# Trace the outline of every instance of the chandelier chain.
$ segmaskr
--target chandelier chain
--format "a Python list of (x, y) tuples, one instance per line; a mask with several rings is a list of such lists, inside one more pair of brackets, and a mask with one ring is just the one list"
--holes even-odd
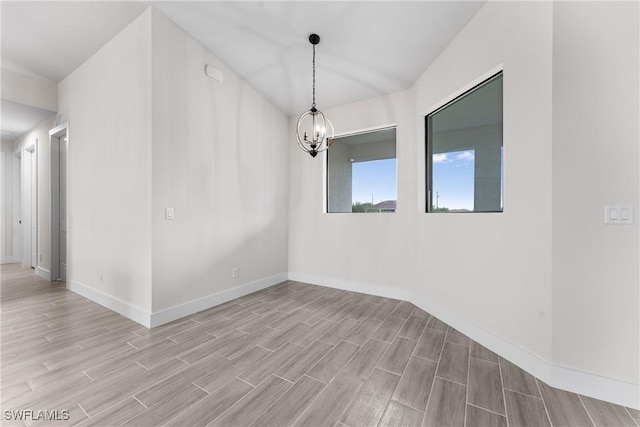
[(315, 99), (315, 55), (316, 57), (315, 45), (313, 45), (313, 57), (312, 62), (313, 66), (312, 81), (313, 79), (312, 88), (312, 108), (315, 108), (316, 104)]

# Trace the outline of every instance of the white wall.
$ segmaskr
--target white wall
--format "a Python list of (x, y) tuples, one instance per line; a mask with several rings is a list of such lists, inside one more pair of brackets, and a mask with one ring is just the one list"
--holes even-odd
[(336, 135), (397, 124), (396, 145), (397, 149), (398, 199), (397, 211), (394, 215), (385, 213), (361, 215), (345, 213), (324, 214), (325, 186), (323, 171), (326, 160), (326, 152), (313, 159), (294, 144), (296, 117), (291, 117), (289, 123), (290, 161), (289, 268), (291, 278), (318, 284), (355, 289), (365, 292), (382, 294), (406, 299), (412, 275), (411, 256), (414, 227), (417, 215), (415, 180), (414, 115), (410, 90), (329, 109), (319, 106), (334, 125)]
[(142, 312), (149, 312), (151, 307), (151, 168), (152, 161), (151, 136), (151, 13), (148, 9), (138, 18), (59, 84), (59, 108), (69, 120), (69, 156), (68, 267), (67, 275), (69, 286), (74, 289), (120, 301)]
[[(640, 245), (638, 219), (640, 204), (639, 55), (640, 51), (639, 2), (554, 2), (553, 155), (553, 359), (558, 365), (640, 385), (640, 284)], [(635, 212), (634, 224), (630, 226), (604, 225), (603, 205), (616, 203), (633, 204)]]
[[(551, 114), (548, 107), (551, 103), (551, 4), (529, 4), (491, 3), (484, 7), (418, 81), (411, 91), (326, 110), (338, 133), (397, 122), (398, 180), (398, 209), (395, 215), (323, 215), (322, 210), (322, 163), (305, 157), (291, 146), (291, 188), (290, 269), (292, 276), (317, 281), (362, 283), (385, 290), (387, 294), (402, 296), (411, 293), (418, 299), (426, 299), (491, 331), (495, 334), (547, 360), (551, 357), (551, 294), (550, 273)], [(501, 214), (439, 215), (424, 213), (424, 116), (431, 107), (500, 64), (504, 64), (505, 108), (505, 212)], [(310, 253), (327, 253), (325, 263), (306, 256)], [(441, 295), (442, 286), (447, 286), (448, 296)]]
[[(153, 311), (157, 312), (273, 276), (276, 281), (285, 280), (287, 269), (288, 197), (288, 144), (292, 141), (287, 132), (287, 118), (210, 53), (162, 14), (153, 10), (153, 207), (151, 216), (153, 228)], [(224, 72), (223, 83), (206, 77), (203, 72), (206, 63)], [(163, 215), (166, 207), (175, 208), (175, 221), (166, 221)], [(239, 278), (231, 279), (233, 267), (239, 268)]]
[[(288, 153), (286, 144), (287, 118), (161, 13), (150, 8), (59, 85), (59, 109), (69, 121), (70, 188), (68, 276), (70, 288), (146, 325), (157, 325), (257, 288), (282, 281), (287, 278)], [(207, 78), (203, 72), (205, 63), (224, 71), (223, 83)], [(163, 219), (166, 207), (174, 208), (175, 221)], [(239, 278), (231, 279), (231, 268), (239, 268)]]
[[(415, 293), (444, 306), (508, 341), (546, 361), (551, 361), (551, 274), (550, 255), (551, 233), (551, 88), (552, 3), (496, 3), (487, 4), (473, 19), (415, 84), (415, 108), (418, 115), (417, 148), (418, 176), (424, 176), (424, 115), (453, 93), (503, 63), (504, 69), (503, 87), (504, 191), (504, 214), (433, 215), (419, 214), (416, 233), (413, 289)], [(415, 179), (418, 183), (419, 210), (423, 209), (425, 197), (424, 179)], [(448, 296), (441, 295), (442, 285), (448, 288)]]

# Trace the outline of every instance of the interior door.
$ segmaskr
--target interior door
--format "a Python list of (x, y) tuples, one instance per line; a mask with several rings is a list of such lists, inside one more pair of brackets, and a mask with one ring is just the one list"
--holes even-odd
[(23, 170), (22, 195), (22, 212), (21, 212), (23, 248), (21, 259), (23, 267), (31, 266), (32, 242), (32, 187), (31, 183), (32, 177), (32, 153), (28, 150), (23, 150), (22, 158)]
[(30, 266), (34, 268), (36, 267), (38, 262), (37, 259), (37, 157), (35, 149), (30, 151), (31, 163), (31, 175), (30, 184), (31, 188), (30, 193), (30, 202), (31, 206), (30, 210), (31, 214), (31, 247)]
[(62, 281), (66, 281), (67, 275), (67, 191), (68, 145), (68, 137), (65, 135), (60, 138), (60, 183), (59, 187), (60, 191), (59, 195), (60, 199), (59, 209), (60, 215), (59, 214), (60, 221), (60, 238), (59, 242), (60, 248), (60, 277)]
[(15, 263), (20, 263), (23, 258), (22, 248), (23, 244), (22, 219), (22, 175), (21, 154), (18, 152), (12, 156), (12, 185), (11, 189), (12, 197), (12, 210), (11, 214), (12, 218), (12, 234), (11, 238), (12, 242), (12, 261)]
[(60, 280), (66, 282), (69, 268), (68, 257), (68, 213), (67, 208), (69, 181), (69, 162), (68, 123), (64, 123), (49, 131), (51, 155), (51, 230), (51, 279), (55, 281)]

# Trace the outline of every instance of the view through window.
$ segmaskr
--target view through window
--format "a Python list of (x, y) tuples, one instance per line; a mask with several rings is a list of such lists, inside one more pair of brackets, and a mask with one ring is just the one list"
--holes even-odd
[(502, 135), (503, 111), (502, 71), (432, 113), (426, 116), (427, 172), (427, 212), (503, 212), (503, 139)]
[(396, 208), (397, 191), (396, 186), (396, 129), (393, 127), (336, 138), (328, 152), (327, 161), (327, 210), (331, 213), (347, 212), (368, 213), (395, 212)]
[(451, 210), (468, 211), (473, 211), (474, 189), (475, 161), (475, 150), (467, 150), (463, 151), (433, 154), (433, 181), (438, 184), (434, 189), (435, 193), (433, 197), (432, 207), (432, 211), (437, 212), (446, 212)]

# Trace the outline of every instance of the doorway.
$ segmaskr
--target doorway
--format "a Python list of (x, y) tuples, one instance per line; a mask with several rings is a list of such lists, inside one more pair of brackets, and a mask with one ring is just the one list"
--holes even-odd
[(18, 263), (22, 263), (23, 258), (22, 247), (22, 242), (23, 242), (21, 213), (22, 209), (21, 202), (22, 198), (21, 173), (21, 156), (19, 150), (12, 155), (12, 242), (12, 252), (13, 262)]
[(68, 168), (69, 139), (68, 134), (68, 124), (64, 123), (49, 131), (51, 152), (51, 281), (66, 281), (68, 270), (68, 249), (67, 222), (69, 177)]
[(22, 256), (22, 263), (23, 267), (30, 267), (35, 269), (37, 265), (37, 154), (36, 150), (37, 144), (37, 139), (36, 143), (24, 149), (22, 153), (22, 213), (20, 219), (21, 223), (23, 245)]

